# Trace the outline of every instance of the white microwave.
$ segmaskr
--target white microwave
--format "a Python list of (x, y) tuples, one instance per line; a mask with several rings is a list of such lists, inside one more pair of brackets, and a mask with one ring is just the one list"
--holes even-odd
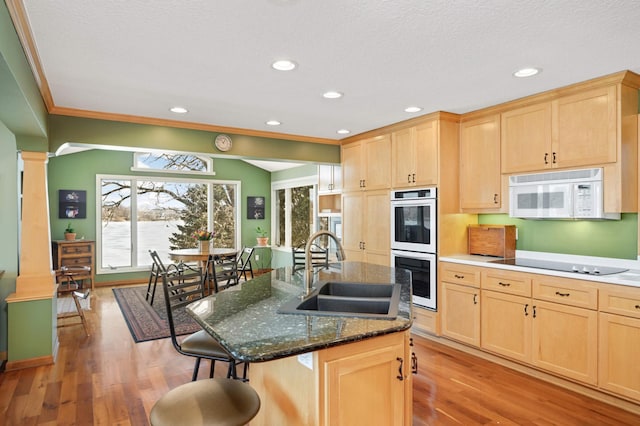
[(509, 212), (511, 217), (537, 219), (620, 219), (620, 213), (605, 213), (603, 207), (604, 203), (603, 184), (603, 168), (598, 168), (590, 169), (563, 171), (522, 175), (510, 176), (509, 187)]

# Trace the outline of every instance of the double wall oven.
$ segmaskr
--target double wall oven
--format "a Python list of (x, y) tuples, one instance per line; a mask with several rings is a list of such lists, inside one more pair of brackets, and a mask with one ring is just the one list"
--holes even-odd
[(437, 188), (423, 188), (405, 190), (391, 191), (391, 265), (397, 268), (409, 269), (412, 273), (413, 303), (432, 310), (437, 310), (436, 256), (437, 244)]

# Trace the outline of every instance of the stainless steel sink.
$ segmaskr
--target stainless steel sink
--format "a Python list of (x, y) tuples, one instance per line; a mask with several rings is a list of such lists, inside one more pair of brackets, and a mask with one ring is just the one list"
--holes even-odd
[(296, 298), (284, 304), (278, 311), (279, 313), (330, 316), (341, 316), (384, 319), (396, 319), (401, 286), (397, 284), (388, 284), (341, 282), (325, 282), (318, 285), (317, 289), (303, 299)]

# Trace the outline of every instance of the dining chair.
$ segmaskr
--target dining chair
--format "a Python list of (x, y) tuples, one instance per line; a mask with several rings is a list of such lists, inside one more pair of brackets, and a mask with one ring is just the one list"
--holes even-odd
[[(69, 294), (72, 299), (75, 307), (75, 312), (68, 312), (57, 314), (57, 320), (63, 320), (62, 322), (58, 322), (57, 327), (64, 327), (76, 325), (82, 325), (87, 336), (90, 335), (87, 322), (80, 301), (88, 299), (91, 289), (82, 289), (82, 284), (76, 280), (76, 277), (86, 273), (85, 267), (71, 267), (63, 266), (59, 270), (55, 271), (58, 283), (57, 288), (57, 296), (62, 297)], [(81, 322), (69, 322), (64, 320), (78, 316)]]
[(216, 361), (228, 362), (227, 378), (237, 379), (236, 368), (237, 361), (208, 333), (204, 330), (197, 331), (179, 341), (176, 332), (174, 322), (174, 314), (189, 304), (204, 297), (203, 276), (200, 270), (196, 273), (184, 274), (180, 275), (163, 273), (161, 275), (171, 338), (173, 346), (179, 353), (196, 358), (192, 377), (192, 381), (196, 381), (201, 359), (207, 359), (211, 360), (210, 379), (214, 374)]
[(255, 249), (252, 247), (243, 247), (241, 251), (238, 253), (237, 260), (237, 264), (238, 276), (243, 275), (245, 282), (247, 279), (247, 272), (249, 272), (252, 279), (254, 278), (254, 276), (251, 259), (253, 255)]
[[(328, 249), (323, 248), (314, 243), (311, 246), (311, 266), (319, 266), (328, 267), (329, 261)], [(306, 256), (305, 250), (306, 246), (306, 242), (304, 242), (292, 249), (292, 258), (294, 271), (296, 270), (305, 268)]]
[(248, 384), (233, 380), (216, 378), (187, 383), (179, 386), (166, 393), (155, 403), (150, 412), (149, 419), (151, 425), (158, 426), (188, 425), (192, 426), (205, 425), (238, 426), (247, 424), (259, 411), (261, 405), (259, 396), (255, 390)]
[(212, 282), (215, 293), (221, 290), (237, 284), (239, 283), (238, 263), (236, 257), (238, 255), (224, 256), (210, 254), (207, 261), (205, 269), (205, 278), (204, 280), (209, 288)]
[(179, 275), (183, 275), (186, 273), (199, 273), (199, 267), (181, 262), (165, 266), (156, 250), (148, 250), (152, 260), (152, 264), (145, 298), (150, 304), (152, 307), (154, 299), (158, 280), (163, 273)]

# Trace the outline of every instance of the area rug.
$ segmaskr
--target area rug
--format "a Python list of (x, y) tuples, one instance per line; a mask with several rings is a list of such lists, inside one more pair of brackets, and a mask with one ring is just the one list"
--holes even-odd
[[(158, 286), (152, 307), (145, 298), (147, 285), (131, 287), (114, 288), (113, 293), (133, 338), (136, 343), (170, 337), (170, 331), (167, 319), (166, 307), (162, 288)], [(202, 329), (183, 308), (174, 313), (174, 322), (177, 335), (189, 334)]]

